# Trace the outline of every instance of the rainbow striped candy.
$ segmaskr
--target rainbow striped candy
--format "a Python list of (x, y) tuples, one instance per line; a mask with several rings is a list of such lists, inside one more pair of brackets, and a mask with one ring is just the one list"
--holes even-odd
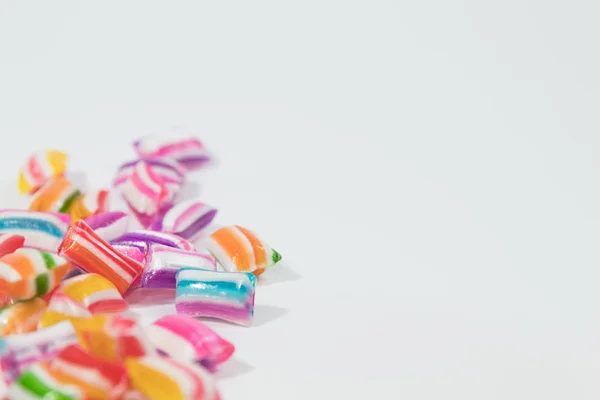
[(200, 321), (187, 315), (176, 314), (164, 316), (145, 329), (149, 339), (158, 350), (174, 359), (200, 363), (209, 370), (214, 370), (217, 366), (226, 361), (231, 357), (235, 349), (234, 345), (226, 340)]
[(0, 336), (5, 336), (32, 332), (36, 330), (40, 319), (46, 310), (46, 302), (40, 298), (35, 298), (31, 300), (14, 304), (10, 306), (0, 310)]
[(138, 390), (150, 400), (219, 400), (220, 397), (213, 379), (208, 372), (201, 367), (193, 364), (180, 362), (167, 358), (146, 356), (141, 358), (130, 358), (126, 360), (125, 365), (133, 388)]
[(129, 245), (137, 247), (143, 252), (147, 250), (148, 246), (154, 244), (181, 249), (183, 250), (194, 251), (195, 249), (194, 245), (188, 241), (178, 236), (173, 234), (148, 230), (136, 230), (125, 234), (118, 238), (111, 241), (111, 245)]
[(222, 228), (213, 233), (208, 240), (206, 245), (208, 250), (217, 260), (226, 271), (233, 272), (237, 271), (242, 272), (251, 272), (258, 276), (263, 272), (265, 268), (272, 266), (282, 259), (281, 255), (260, 239), (251, 231), (240, 226), (236, 225)]
[(217, 210), (201, 202), (194, 200), (178, 203), (161, 216), (153, 223), (152, 228), (154, 230), (177, 234), (179, 236), (185, 239), (192, 241), (196, 240), (199, 236), (204, 228), (213, 220), (217, 212)]
[(124, 293), (143, 270), (142, 264), (118, 252), (102, 239), (82, 220), (81, 220), (70, 227), (59, 249), (60, 254), (71, 261), (85, 271), (91, 273), (96, 273), (103, 276), (113, 283), (120, 293)]
[(9, 384), (16, 379), (27, 368), (31, 365), (39, 361), (53, 357), (62, 349), (68, 345), (78, 343), (74, 328), (70, 322), (65, 321), (48, 328), (39, 330), (31, 333), (9, 336), (0, 338), (0, 366), (3, 372), (3, 377), (6, 383)]
[(131, 210), (141, 224), (145, 227), (149, 226), (155, 218), (164, 202), (168, 192), (162, 180), (158, 175), (154, 173), (150, 165), (143, 161), (139, 161), (135, 166), (128, 180), (121, 186), (121, 190), (123, 197)]
[(192, 268), (182, 268), (177, 272), (176, 303), (177, 313), (195, 316), (216, 318), (243, 325), (250, 325), (254, 314), (254, 302), (256, 278), (252, 273), (236, 273), (209, 271)]
[(4, 293), (15, 299), (22, 300), (44, 295), (56, 287), (71, 268), (70, 262), (59, 256), (47, 252), (29, 248), (21, 248), (12, 253), (4, 256), (0, 258), (0, 292)]
[(61, 176), (53, 177), (39, 189), (32, 197), (29, 209), (32, 211), (69, 213), (70, 210), (76, 200), (81, 196), (81, 192), (67, 179)]
[(32, 365), (24, 372), (19, 377), (8, 389), (8, 399), (23, 400), (44, 400), (48, 399), (73, 400), (87, 400), (89, 399), (84, 390), (75, 383), (69, 377), (59, 373), (49, 366), (48, 361), (42, 361)]
[(127, 214), (119, 211), (109, 212), (94, 215), (85, 219), (85, 221), (96, 234), (104, 240), (110, 241), (124, 235), (128, 230), (131, 217)]
[(66, 214), (4, 209), (6, 210), (0, 210), (0, 234), (15, 234), (23, 236), (25, 239), (24, 246), (36, 248), (48, 251), (56, 251), (62, 240), (71, 222), (71, 217)]
[(140, 157), (153, 157), (166, 158), (175, 160), (184, 166), (189, 170), (195, 170), (206, 164), (210, 160), (210, 156), (201, 141), (180, 129), (174, 129), (163, 137), (155, 136), (149, 136), (139, 139), (134, 142), (134, 148)]
[(124, 300), (114, 284), (104, 277), (94, 273), (89, 273), (73, 277), (63, 281), (57, 289), (55, 293), (61, 293), (82, 304), (91, 314), (104, 313), (116, 313), (128, 310), (128, 305)]
[(29, 157), (26, 163), (21, 169), (19, 173), (18, 187), (20, 194), (30, 194), (46, 183), (51, 178), (57, 176), (62, 175), (66, 168), (67, 160), (67, 155), (62, 152), (52, 150), (36, 153)]
[(156, 351), (149, 341), (144, 332), (135, 319), (117, 314), (98, 314), (88, 318), (80, 318), (70, 319), (78, 335), (81, 345), (88, 351), (98, 357), (106, 361), (115, 362), (121, 362), (128, 357), (141, 357), (147, 355), (156, 355)]
[(25, 237), (21, 235), (11, 234), (0, 234), (0, 257), (12, 253), (19, 248), (23, 247), (25, 241)]
[(74, 222), (79, 220), (88, 218), (94, 215), (104, 213), (108, 211), (109, 203), (109, 194), (108, 190), (100, 190), (87, 193), (82, 195), (75, 200), (69, 211), (72, 217)]
[(151, 245), (146, 257), (145, 265), (141, 277), (141, 286), (145, 288), (168, 288), (172, 289), (176, 287), (176, 274), (179, 269), (184, 267), (188, 267), (212, 270), (216, 270), (216, 261), (209, 255), (158, 245)]
[(50, 362), (50, 367), (59, 374), (70, 377), (69, 381), (83, 389), (89, 399), (119, 399), (121, 395), (125, 392), (128, 386), (128, 379), (125, 367), (117, 363), (109, 362), (101, 359), (86, 351), (79, 344), (72, 344), (61, 350)]

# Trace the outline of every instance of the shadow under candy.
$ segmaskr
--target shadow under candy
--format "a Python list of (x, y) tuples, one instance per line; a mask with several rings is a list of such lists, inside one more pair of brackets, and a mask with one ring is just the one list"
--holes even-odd
[(265, 325), (283, 316), (289, 312), (289, 310), (284, 308), (274, 306), (266, 305), (255, 305), (253, 322), (251, 326), (255, 327)]
[(294, 271), (283, 259), (282, 261), (275, 265), (271, 267), (266, 269), (264, 273), (258, 277), (258, 286), (266, 286), (274, 284), (279, 283), (290, 281), (294, 281), (302, 279), (302, 276)]
[(219, 366), (214, 376), (218, 379), (228, 379), (236, 377), (252, 371), (255, 368), (243, 361), (236, 358), (232, 358), (223, 364), (224, 365)]

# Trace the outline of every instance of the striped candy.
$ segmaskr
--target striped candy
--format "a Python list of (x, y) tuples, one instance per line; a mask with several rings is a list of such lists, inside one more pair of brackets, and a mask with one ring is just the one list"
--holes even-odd
[(29, 301), (17, 303), (1, 310), (0, 311), (0, 336), (5, 336), (32, 332), (36, 330), (40, 319), (46, 310), (46, 302), (39, 298), (35, 298)]
[(145, 227), (149, 226), (156, 216), (166, 197), (168, 192), (161, 178), (155, 174), (149, 164), (143, 161), (139, 161), (135, 166), (129, 178), (121, 187), (122, 194), (129, 207), (140, 223)]
[(9, 384), (16, 379), (27, 368), (31, 365), (39, 361), (53, 357), (62, 349), (68, 345), (77, 343), (78, 340), (71, 322), (65, 321), (49, 328), (43, 329), (27, 334), (8, 336), (0, 339), (0, 366), (3, 372), (3, 377), (6, 383)]
[(181, 188), (185, 180), (185, 168), (174, 160), (151, 157), (145, 157), (140, 159), (128, 162), (122, 165), (117, 172), (117, 176), (113, 183), (115, 187), (119, 187), (125, 183), (132, 174), (137, 163), (142, 161), (149, 165), (153, 172), (162, 182), (167, 192), (164, 201), (166, 203), (172, 202), (175, 196)]
[(6, 294), (14, 299), (22, 300), (44, 295), (49, 292), (57, 286), (69, 270), (71, 266), (70, 262), (59, 256), (47, 252), (29, 248), (22, 248), (0, 258), (0, 292)]
[(56, 251), (62, 240), (71, 222), (71, 217), (64, 214), (28, 211), (20, 210), (0, 210), (0, 234), (15, 234), (23, 236), (25, 239), (24, 246), (37, 248), (49, 251)]
[(51, 297), (46, 310), (43, 314), (39, 322), (39, 328), (45, 328), (66, 321), (70, 321), (72, 322), (77, 319), (84, 319), (92, 317), (91, 312), (81, 303), (75, 300), (63, 293), (54, 292)]
[(142, 264), (118, 252), (102, 239), (82, 220), (81, 220), (70, 227), (59, 249), (59, 253), (87, 272), (96, 273), (105, 277), (115, 285), (120, 293), (124, 293), (136, 278), (142, 272), (143, 268)]
[(88, 398), (83, 388), (74, 383), (73, 380), (50, 367), (48, 361), (42, 361), (32, 365), (9, 387), (8, 394), (8, 399), (23, 400), (55, 400), (87, 400)]
[(197, 169), (210, 161), (210, 157), (204, 146), (200, 140), (179, 129), (174, 129), (163, 137), (149, 136), (139, 139), (134, 142), (134, 148), (140, 157), (151, 157), (169, 158), (177, 161), (189, 170)]
[(144, 332), (134, 319), (116, 314), (99, 314), (87, 319), (79, 318), (71, 320), (79, 337), (80, 342), (85, 349), (96, 356), (106, 361), (115, 362), (121, 362), (128, 357), (139, 357), (147, 355), (156, 355), (156, 351), (149, 341)]
[(234, 345), (221, 337), (206, 325), (194, 318), (186, 315), (177, 314), (162, 317), (145, 330), (149, 339), (158, 350), (177, 360), (193, 362), (199, 362), (205, 367), (210, 370), (229, 359), (235, 350)]
[(114, 284), (104, 277), (100, 275), (92, 273), (88, 273), (73, 277), (63, 281), (57, 289), (55, 293), (61, 293), (82, 304), (91, 314), (104, 313), (116, 313), (128, 310), (128, 306), (117, 289)]
[(32, 155), (21, 169), (19, 173), (18, 187), (20, 194), (30, 194), (46, 183), (51, 178), (57, 176), (62, 175), (66, 168), (67, 158), (67, 154), (57, 151), (50, 151), (40, 152)]
[(151, 245), (147, 255), (145, 264), (141, 279), (141, 286), (145, 288), (168, 288), (172, 289), (176, 287), (176, 274), (179, 269), (183, 267), (188, 267), (212, 270), (216, 270), (216, 262), (211, 256), (204, 254), (158, 245)]
[(69, 377), (69, 381), (82, 389), (90, 399), (119, 399), (121, 395), (125, 392), (128, 386), (128, 378), (125, 368), (119, 364), (105, 361), (84, 350), (79, 344), (73, 344), (61, 350), (50, 362), (50, 367), (55, 371), (62, 375)]
[(99, 190), (88, 193), (82, 195), (75, 200), (69, 212), (73, 218), (73, 222), (90, 217), (94, 215), (104, 213), (108, 211), (109, 202), (109, 194), (108, 190)]
[(133, 388), (138, 390), (150, 400), (219, 400), (220, 398), (213, 379), (208, 372), (201, 367), (188, 363), (179, 362), (172, 359), (157, 357), (145, 357), (137, 359), (131, 358), (126, 360), (125, 365)]
[(281, 260), (281, 255), (260, 239), (252, 232), (238, 225), (222, 228), (213, 233), (208, 240), (206, 245), (208, 250), (217, 260), (226, 271), (233, 272), (237, 271), (242, 272), (251, 272), (258, 276), (263, 272), (265, 268), (272, 266)]
[(149, 245), (156, 244), (190, 251), (194, 251), (195, 247), (188, 241), (174, 234), (160, 232), (149, 230), (138, 230), (127, 233), (116, 239), (109, 242), (114, 245), (130, 245), (138, 247), (141, 251), (145, 251)]
[(67, 179), (61, 176), (53, 177), (39, 189), (32, 197), (29, 209), (32, 211), (68, 213), (76, 200), (81, 196), (81, 192)]
[(212, 221), (216, 214), (217, 210), (200, 202), (195, 200), (180, 202), (167, 211), (164, 215), (159, 217), (152, 225), (152, 229), (159, 231), (167, 232), (176, 234), (181, 237), (188, 240), (193, 241), (198, 238), (201, 233), (202, 229), (206, 227)]
[(131, 218), (128, 214), (118, 211), (113, 212), (108, 212), (94, 215), (85, 219), (85, 221), (96, 234), (104, 240), (110, 241), (119, 237), (126, 233), (128, 231), (130, 219)]
[(177, 274), (176, 303), (176, 309), (178, 313), (196, 316), (216, 318), (243, 325), (250, 325), (254, 314), (254, 301), (256, 278), (252, 273), (236, 273), (209, 271), (191, 268), (181, 268)]
[(22, 247), (23, 247), (25, 241), (25, 237), (21, 235), (11, 234), (0, 234), (0, 257), (5, 256), (3, 255), (9, 254)]

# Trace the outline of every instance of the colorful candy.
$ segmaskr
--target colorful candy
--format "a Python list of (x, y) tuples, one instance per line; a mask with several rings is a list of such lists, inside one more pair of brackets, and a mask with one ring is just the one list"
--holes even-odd
[(96, 356), (106, 361), (115, 362), (121, 362), (128, 357), (139, 357), (147, 355), (156, 355), (156, 351), (149, 341), (142, 329), (134, 319), (116, 314), (99, 314), (88, 319), (80, 318), (71, 320), (79, 337), (80, 342), (85, 349)]
[(177, 360), (193, 362), (199, 362), (205, 367), (210, 370), (229, 359), (235, 350), (234, 345), (224, 339), (203, 323), (190, 316), (178, 314), (164, 316), (145, 329), (149, 339), (158, 350)]
[(81, 219), (69, 229), (59, 249), (59, 253), (87, 272), (96, 273), (105, 277), (115, 285), (120, 293), (124, 293), (143, 270), (142, 264), (118, 252), (102, 239)]
[(254, 301), (256, 278), (252, 273), (236, 273), (209, 271), (192, 268), (182, 268), (177, 272), (176, 309), (178, 313), (196, 316), (216, 318), (243, 325), (250, 325), (254, 314)]
[(142, 251), (146, 251), (149, 245), (156, 244), (190, 251), (194, 251), (195, 247), (188, 241), (174, 234), (160, 232), (149, 230), (138, 230), (127, 233), (116, 239), (109, 242), (113, 245), (130, 245), (138, 247)]
[(207, 249), (217, 260), (226, 271), (233, 272), (237, 271), (242, 272), (252, 272), (257, 276), (261, 274), (265, 268), (272, 266), (281, 260), (281, 255), (260, 239), (252, 232), (238, 225), (222, 228), (213, 233), (208, 240), (207, 245)]
[(177, 204), (167, 211), (164, 215), (159, 217), (152, 225), (152, 229), (165, 232), (176, 234), (181, 237), (188, 240), (193, 241), (198, 238), (202, 230), (212, 221), (216, 214), (217, 210), (198, 201), (193, 200), (191, 201), (185, 201)]
[(71, 217), (65, 214), (29, 211), (17, 210), (0, 210), (0, 234), (15, 234), (23, 236), (25, 239), (24, 246), (37, 248), (48, 251), (56, 251), (62, 240), (71, 222)]
[(22, 247), (23, 247), (25, 241), (25, 237), (21, 235), (11, 234), (0, 234), (0, 257), (5, 256), (3, 255), (9, 254)]
[(159, 211), (168, 193), (167, 189), (159, 176), (155, 174), (149, 164), (143, 161), (139, 161), (135, 166), (130, 177), (121, 187), (123, 197), (134, 214), (140, 223), (145, 227), (149, 226)]
[(35, 331), (37, 329), (38, 323), (45, 311), (47, 306), (45, 301), (39, 298), (31, 299), (33, 300), (17, 303), (0, 310), (0, 336), (5, 336), (26, 333)]
[(19, 174), (18, 189), (21, 194), (28, 194), (32, 193), (47, 182), (50, 178), (62, 175), (66, 168), (67, 158), (67, 154), (57, 151), (52, 150), (50, 151), (40, 152), (32, 155), (21, 169)]
[(197, 169), (207, 163), (211, 159), (204, 146), (199, 139), (192, 137), (188, 134), (179, 130), (174, 130), (170, 132), (164, 138), (153, 136), (144, 137), (134, 142), (134, 148), (140, 157), (155, 157), (175, 159), (189, 170)]
[(89, 273), (70, 278), (62, 282), (55, 293), (61, 293), (82, 304), (91, 314), (104, 313), (116, 313), (128, 310), (128, 306), (117, 289), (114, 284), (104, 277), (94, 273)]
[(81, 196), (81, 192), (67, 179), (61, 176), (53, 177), (45, 184), (33, 195), (29, 209), (32, 211), (68, 213), (76, 199)]
[(39, 361), (52, 358), (62, 349), (69, 345), (79, 343), (71, 322), (65, 321), (51, 327), (26, 334), (9, 336), (0, 338), (0, 365), (2, 369), (5, 382), (9, 383), (13, 381), (27, 368), (31, 365)]
[(99, 237), (106, 241), (110, 241), (119, 237), (126, 233), (128, 230), (130, 219), (131, 218), (128, 214), (118, 211), (113, 212), (107, 212), (94, 215), (85, 219), (85, 221), (91, 229), (93, 229)]
[(22, 248), (0, 258), (0, 292), (6, 294), (14, 299), (22, 300), (44, 295), (56, 287), (71, 268), (70, 262), (59, 256), (47, 252), (29, 248)]
[(39, 324), (39, 328), (46, 328), (65, 321), (74, 321), (78, 319), (84, 319), (91, 318), (92, 316), (91, 312), (81, 303), (61, 292), (54, 292), (51, 297), (46, 310), (41, 317)]
[(172, 359), (157, 357), (144, 357), (142, 358), (130, 358), (126, 360), (126, 368), (133, 388), (137, 389), (150, 400), (219, 400), (220, 398), (213, 379), (202, 367), (191, 364), (176, 361)]
[(81, 219), (85, 219), (97, 214), (106, 213), (108, 210), (108, 202), (109, 194), (108, 190), (100, 190), (87, 193), (82, 195), (75, 200), (69, 211), (73, 219), (73, 223)]
[(34, 364), (19, 376), (19, 378), (9, 387), (8, 394), (8, 399), (23, 400), (55, 400), (86, 400), (89, 398), (84, 389), (75, 384), (69, 376), (59, 373), (53, 369), (47, 361), (42, 361)]
[(155, 245), (151, 245), (147, 255), (145, 264), (141, 279), (141, 286), (145, 288), (170, 288), (172, 289), (176, 287), (176, 274), (179, 269), (184, 267), (188, 267), (212, 270), (216, 270), (216, 262), (211, 256), (191, 251), (182, 250), (170, 247)]
[(89, 399), (118, 399), (126, 390), (128, 386), (128, 378), (125, 368), (119, 364), (103, 360), (86, 351), (77, 344), (67, 346), (63, 349), (50, 361), (50, 365), (53, 370), (61, 374), (70, 378), (69, 382), (83, 389)]

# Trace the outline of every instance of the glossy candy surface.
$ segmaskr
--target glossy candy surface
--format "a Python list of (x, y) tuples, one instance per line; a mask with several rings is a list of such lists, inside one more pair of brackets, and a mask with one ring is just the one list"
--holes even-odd
[(73, 321), (82, 318), (91, 318), (92, 316), (91, 312), (81, 303), (61, 292), (54, 292), (49, 301), (48, 305), (39, 322), (39, 327), (44, 328), (66, 321)]
[(254, 301), (256, 277), (250, 273), (236, 273), (208, 271), (190, 268), (182, 268), (177, 274), (176, 309), (178, 313), (195, 316), (216, 318), (246, 326), (251, 324), (254, 312)]
[(178, 129), (174, 129), (163, 137), (157, 136), (149, 136), (139, 139), (134, 142), (134, 148), (140, 157), (146, 157), (150, 156), (164, 158), (169, 158), (175, 160), (184, 166), (189, 170), (197, 169), (205, 164), (210, 160), (210, 156), (201, 141), (187, 133)]
[(128, 306), (117, 289), (114, 284), (104, 277), (94, 273), (87, 273), (64, 280), (57, 289), (55, 293), (61, 293), (82, 304), (91, 314), (104, 313), (117, 313), (127, 310)]
[(126, 360), (126, 366), (132, 387), (138, 390), (149, 399), (154, 400), (216, 400), (220, 398), (213, 379), (209, 373), (199, 366), (188, 363), (179, 362), (172, 359), (157, 357), (143, 357), (141, 358), (130, 358)]
[(143, 161), (136, 163), (132, 172), (128, 179), (120, 188), (124, 199), (138, 220), (144, 227), (148, 227), (152, 222), (158, 213), (169, 192), (160, 177), (154, 172), (149, 164)]
[(0, 234), (15, 234), (23, 236), (25, 239), (24, 246), (55, 252), (60, 244), (71, 222), (71, 217), (66, 214), (4, 209), (6, 210), (0, 210)]
[(14, 304), (0, 310), (0, 336), (5, 336), (26, 333), (35, 331), (42, 316), (46, 310), (47, 305), (45, 301), (39, 298), (35, 298), (31, 300)]
[(102, 239), (81, 219), (69, 229), (59, 249), (59, 253), (71, 261), (84, 271), (92, 273), (96, 273), (105, 277), (115, 285), (120, 293), (124, 293), (143, 270), (142, 264), (118, 252)]
[(29, 209), (32, 211), (68, 213), (77, 199), (81, 196), (80, 190), (75, 187), (69, 180), (61, 176), (52, 178), (40, 188), (32, 197)]
[(25, 240), (24, 236), (15, 234), (0, 234), (0, 257), (5, 256), (3, 255), (9, 254), (22, 247), (23, 247)]
[(126, 233), (128, 230), (131, 217), (127, 214), (119, 211), (109, 212), (99, 214), (86, 218), (85, 221), (91, 229), (93, 229), (99, 237), (106, 241), (110, 241), (119, 237)]
[(161, 231), (176, 234), (181, 237), (188, 240), (193, 241), (198, 238), (204, 228), (207, 227), (214, 218), (217, 212), (217, 210), (200, 202), (195, 200), (191, 200), (178, 203), (167, 211), (164, 215), (159, 216), (152, 226), (153, 230)]
[(176, 274), (179, 269), (187, 267), (214, 270), (216, 269), (216, 262), (210, 255), (158, 245), (151, 245), (146, 257), (144, 269), (141, 279), (141, 286), (145, 288), (169, 288), (174, 289), (176, 286)]
[(177, 360), (193, 362), (199, 362), (205, 367), (210, 370), (229, 359), (234, 351), (234, 346), (197, 319), (186, 315), (177, 314), (164, 316), (145, 329), (149, 339), (158, 350)]
[(57, 151), (51, 150), (36, 153), (32, 155), (21, 169), (19, 173), (18, 187), (20, 194), (30, 194), (46, 183), (50, 178), (62, 175), (66, 168), (67, 160), (67, 154)]
[(264, 270), (264, 269), (273, 265), (281, 260), (281, 255), (260, 239), (252, 232), (238, 225), (219, 229), (211, 235), (207, 242), (207, 248), (225, 270), (231, 272), (251, 272), (259, 276)]
[(21, 248), (12, 253), (4, 256), (0, 258), (0, 292), (6, 294), (14, 299), (23, 300), (32, 298), (35, 296), (42, 296), (49, 292), (56, 287), (71, 268), (70, 262), (59, 256), (44, 251), (28, 248)]
[(195, 247), (188, 241), (178, 236), (173, 234), (148, 230), (138, 230), (129, 232), (110, 242), (111, 244), (124, 245), (132, 245), (137, 247), (143, 251), (147, 250), (149, 245), (155, 244), (169, 247), (178, 248), (183, 250), (194, 251)]

